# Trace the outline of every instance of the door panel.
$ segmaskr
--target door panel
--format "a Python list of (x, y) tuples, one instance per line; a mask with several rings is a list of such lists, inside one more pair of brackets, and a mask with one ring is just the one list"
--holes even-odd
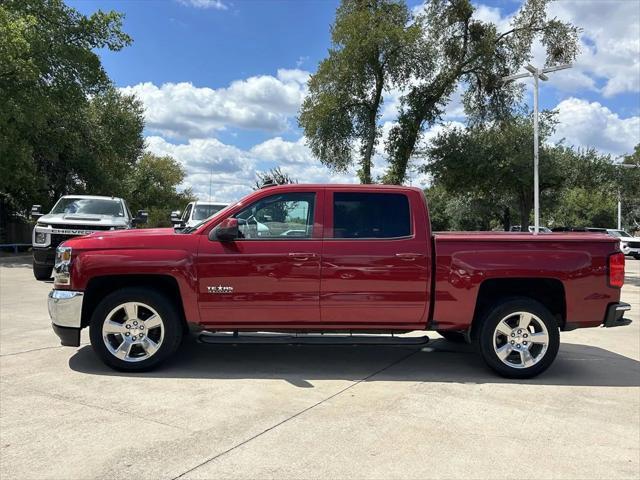
[[(202, 324), (246, 328), (261, 327), (282, 328), (320, 322), (319, 298), (320, 276), (320, 263), (322, 244), (320, 219), (323, 212), (321, 191), (315, 194), (315, 207), (308, 211), (300, 207), (300, 200), (285, 215), (281, 204), (248, 212), (252, 205), (232, 216), (244, 221), (241, 229), (245, 238), (230, 242), (211, 241), (206, 235), (202, 235), (198, 255), (199, 306)], [(305, 222), (301, 217), (309, 214)]]
[[(400, 225), (399, 215), (394, 212), (395, 217), (384, 223), (384, 209), (378, 204), (372, 205), (373, 210), (369, 212), (358, 209), (345, 217), (346, 224), (334, 225), (334, 215), (340, 215), (338, 203), (334, 206), (334, 192), (327, 192), (325, 212), (327, 237), (323, 242), (321, 293), (321, 314), (323, 323), (347, 326), (351, 328), (376, 326), (424, 328), (427, 314), (431, 271), (430, 266), (429, 246), (425, 237), (426, 221), (416, 217), (415, 212), (408, 213), (412, 224), (405, 228)], [(365, 238), (369, 236), (395, 234), (410, 234), (401, 238)], [(394, 207), (394, 202), (384, 199), (383, 204), (390, 208)], [(368, 215), (377, 216), (372, 222)], [(336, 236), (351, 238), (330, 238)]]

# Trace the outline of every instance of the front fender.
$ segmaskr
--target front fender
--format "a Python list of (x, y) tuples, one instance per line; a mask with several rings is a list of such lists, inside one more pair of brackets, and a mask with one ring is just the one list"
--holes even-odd
[(176, 280), (181, 296), (186, 318), (192, 321), (199, 321), (199, 314), (197, 306), (197, 278), (194, 254), (184, 250), (156, 249), (115, 249), (111, 250), (97, 250), (81, 251), (74, 257), (71, 271), (72, 275), (71, 288), (77, 291), (85, 291), (90, 280), (94, 278), (108, 276), (147, 275), (158, 275), (171, 276)]

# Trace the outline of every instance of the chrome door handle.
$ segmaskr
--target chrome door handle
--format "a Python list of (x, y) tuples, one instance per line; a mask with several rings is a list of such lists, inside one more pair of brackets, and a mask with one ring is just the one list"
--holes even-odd
[(417, 253), (396, 253), (395, 256), (403, 260), (408, 261), (412, 261), (418, 258), (420, 258), (424, 256), (423, 254)]
[(311, 258), (316, 258), (317, 255), (314, 253), (301, 253), (295, 252), (297, 253), (289, 253), (289, 257), (294, 259), (297, 260), (303, 261), (307, 260)]

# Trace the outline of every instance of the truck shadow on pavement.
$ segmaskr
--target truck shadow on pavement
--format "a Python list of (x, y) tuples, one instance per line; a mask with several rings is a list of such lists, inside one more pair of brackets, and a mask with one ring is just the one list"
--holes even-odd
[(441, 339), (434, 340), (425, 347), (308, 345), (302, 346), (278, 345), (203, 345), (189, 338), (174, 358), (155, 371), (143, 373), (117, 372), (105, 366), (88, 346), (81, 347), (69, 360), (69, 366), (74, 371), (95, 375), (137, 377), (232, 380), (245, 379), (280, 379), (302, 388), (313, 388), (313, 380), (433, 382), (516, 384), (619, 387), (640, 386), (640, 362), (598, 347), (565, 343), (561, 344), (560, 352), (553, 365), (539, 377), (527, 380), (517, 380), (502, 378), (490, 371), (470, 346), (453, 344)]

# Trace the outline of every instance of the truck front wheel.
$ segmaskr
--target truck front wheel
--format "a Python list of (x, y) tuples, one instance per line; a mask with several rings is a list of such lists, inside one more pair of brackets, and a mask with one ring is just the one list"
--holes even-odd
[(557, 355), (559, 348), (559, 331), (555, 318), (551, 312), (537, 301), (527, 298), (515, 298), (496, 305), (485, 317), (481, 325), (477, 340), (480, 352), (486, 363), (495, 371), (503, 376), (513, 378), (528, 378), (533, 377), (541, 373), (549, 367)]
[(176, 351), (182, 339), (183, 331), (178, 312), (171, 302), (154, 290), (142, 288), (124, 288), (108, 295), (98, 305), (93, 313), (90, 323), (90, 338), (93, 349), (108, 366), (120, 371), (144, 371), (152, 369)]

